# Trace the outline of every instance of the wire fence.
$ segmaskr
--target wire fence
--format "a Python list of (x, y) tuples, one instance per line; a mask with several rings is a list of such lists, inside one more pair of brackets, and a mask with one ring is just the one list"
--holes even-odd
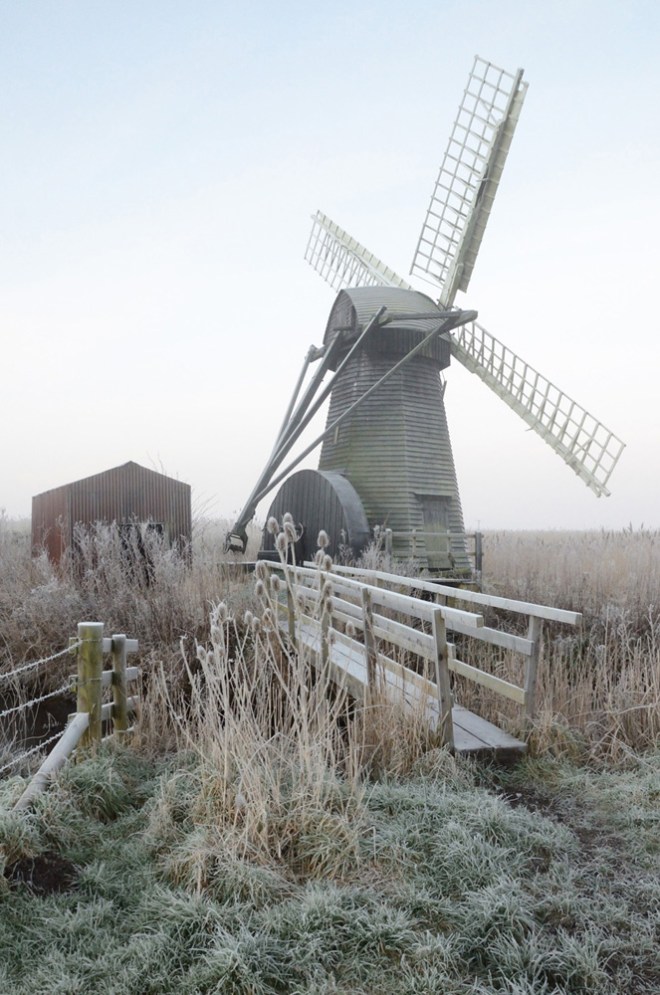
[[(140, 678), (140, 668), (127, 666), (127, 654), (138, 652), (138, 641), (120, 633), (104, 639), (102, 622), (83, 622), (78, 624), (78, 635), (65, 649), (0, 674), (0, 693), (8, 694), (16, 703), (7, 705), (0, 713), (0, 720), (9, 719), (9, 729), (12, 733), (4, 743), (0, 776), (39, 755), (41, 762), (38, 770), (14, 807), (27, 808), (76, 749), (86, 750), (102, 742), (104, 722), (120, 740), (129, 732), (129, 715), (135, 715), (139, 701), (139, 696), (128, 697), (127, 684)], [(67, 725), (24, 750), (16, 741), (17, 724), (12, 726), (12, 719), (47, 701), (70, 693), (75, 689), (77, 698), (76, 711), (68, 715)], [(42, 668), (72, 653), (77, 655), (77, 674), (53, 690), (27, 697), (26, 683), (21, 687), (21, 681), (25, 675), (35, 675)], [(111, 656), (111, 670), (104, 670), (103, 658), (108, 652)], [(103, 688), (111, 689), (112, 700), (103, 704)], [(28, 742), (38, 738), (37, 731), (30, 737), (22, 735)], [(7, 759), (7, 755), (17, 749), (21, 751)], [(45, 748), (49, 748), (48, 756), (43, 757)]]
[(66, 729), (62, 729), (45, 740), (14, 757), (2, 766), (0, 766), (0, 775), (13, 768), (17, 765), (21, 763), (27, 758), (40, 752), (46, 747), (60, 739), (63, 735)]
[(43, 658), (21, 666), (10, 671), (0, 674), (0, 682), (6, 681), (20, 674), (28, 672), (73, 652), (82, 645), (82, 641), (76, 641), (62, 650), (48, 657)]
[[(83, 643), (79, 640), (71, 642), (66, 648), (51, 655), (20, 666), (4, 673), (0, 674), (0, 686), (15, 682), (16, 678), (32, 672), (76, 651)], [(71, 690), (71, 681), (52, 691), (27, 699), (0, 711), (0, 720), (25, 711), (38, 705), (45, 701), (61, 696)], [(58, 740), (63, 734), (63, 729), (30, 748), (21, 752), (0, 767), (0, 775), (23, 763), (26, 759), (40, 752), (46, 747)]]

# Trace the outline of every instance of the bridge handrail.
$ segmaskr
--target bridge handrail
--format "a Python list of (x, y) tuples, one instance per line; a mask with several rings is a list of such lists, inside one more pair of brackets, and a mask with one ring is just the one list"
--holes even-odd
[(416, 590), (420, 590), (472, 604), (495, 608), (545, 620), (560, 622), (564, 624), (575, 625), (581, 624), (582, 614), (578, 612), (472, 591), (439, 583), (421, 578), (412, 578), (380, 571), (333, 564), (331, 572), (356, 578), (368, 577), (375, 581), (390, 583)]

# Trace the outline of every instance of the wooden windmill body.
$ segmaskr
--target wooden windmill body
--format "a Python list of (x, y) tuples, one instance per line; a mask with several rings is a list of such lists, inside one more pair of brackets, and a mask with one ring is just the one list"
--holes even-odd
[[(321, 348), (310, 349), (270, 458), (227, 541), (229, 549), (245, 549), (245, 525), (253, 517), (258, 502), (275, 486), (282, 483), (268, 514), (279, 518), (288, 510), (299, 525), (298, 559), (311, 558), (319, 528), (329, 532), (331, 551), (357, 555), (378, 529), (389, 528), (395, 538), (393, 555), (403, 558), (411, 554), (410, 537), (418, 537), (413, 548), (421, 566), (435, 572), (464, 574), (469, 568), (460, 500), (445, 409), (443, 372), (453, 358), (479, 377), (539, 435), (598, 496), (608, 493), (607, 484), (624, 444), (600, 422), (476, 322), (476, 312), (461, 311), (453, 305), (456, 293), (467, 289), (526, 92), (522, 69), (511, 74), (476, 56), (437, 178), (410, 272), (440, 288), (438, 303), (416, 290), (326, 216), (317, 211), (305, 258), (337, 292)], [(280, 467), (326, 398), (330, 398), (325, 431), (282, 471)], [(322, 446), (318, 470), (291, 471), (320, 442)], [(274, 536), (265, 530), (263, 555), (274, 554)], [(315, 361), (320, 364), (303, 389), (309, 366)]]

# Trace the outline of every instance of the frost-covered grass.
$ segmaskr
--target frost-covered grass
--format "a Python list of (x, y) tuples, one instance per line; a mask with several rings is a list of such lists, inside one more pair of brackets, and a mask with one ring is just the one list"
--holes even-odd
[[(105, 748), (98, 757), (69, 767), (27, 820), (6, 813), (20, 786), (16, 780), (3, 784), (0, 845), (4, 863), (52, 850), (77, 865), (77, 888), (69, 893), (39, 896), (22, 884), (0, 893), (0, 990), (7, 995), (66, 993), (250, 993), (462, 993), (650, 995), (660, 988), (657, 936), (660, 902), (658, 868), (660, 757), (656, 753), (617, 771), (579, 769), (564, 760), (530, 760), (512, 772), (475, 767), (435, 750), (425, 754), (405, 779), (387, 778), (369, 784), (350, 817), (355, 835), (343, 861), (322, 868), (302, 867), (283, 854), (266, 859), (236, 854), (229, 826), (218, 825), (211, 810), (204, 819), (200, 802), (208, 782), (201, 757), (194, 751), (167, 759), (142, 759), (131, 750)], [(321, 841), (343, 840), (346, 826), (322, 821), (307, 829)]]
[[(273, 623), (273, 590), (266, 578), (237, 585), (211, 547), (188, 565), (171, 552), (155, 550), (148, 584), (142, 571), (129, 569), (111, 531), (100, 529), (75, 582), (30, 558), (6, 530), (0, 529), (0, 556), (17, 570), (0, 571), (0, 627), (5, 664), (27, 658), (41, 646), (56, 650), (82, 616), (95, 617), (142, 640), (143, 711), (132, 743), (68, 765), (31, 814), (12, 815), (11, 806), (25, 785), (19, 776), (0, 783), (0, 933), (0, 992), (10, 995), (65, 993), (269, 993), (459, 993), (523, 995), (650, 995), (660, 989), (658, 946), (660, 891), (658, 868), (660, 756), (652, 718), (637, 725), (622, 725), (622, 709), (650, 703), (656, 685), (619, 679), (654, 661), (655, 625), (647, 626), (641, 609), (658, 577), (650, 558), (641, 596), (615, 588), (622, 568), (599, 574), (603, 606), (589, 614), (585, 642), (560, 643), (551, 629), (543, 662), (555, 690), (532, 742), (540, 755), (508, 771), (454, 760), (383, 702), (357, 710), (282, 642)], [(512, 597), (532, 595), (537, 573), (556, 562), (543, 544), (541, 560), (519, 555), (516, 577), (502, 575)], [(629, 612), (629, 628), (599, 628), (598, 613), (611, 604)], [(612, 665), (611, 698), (602, 700), (596, 648)], [(570, 603), (557, 595), (535, 599), (581, 609), (577, 584)], [(581, 696), (589, 717), (555, 707)]]

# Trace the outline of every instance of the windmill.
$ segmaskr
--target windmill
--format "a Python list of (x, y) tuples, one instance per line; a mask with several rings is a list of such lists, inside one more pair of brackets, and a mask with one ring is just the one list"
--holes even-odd
[[(437, 572), (466, 571), (468, 563), (461, 506), (444, 406), (444, 371), (454, 359), (480, 378), (548, 444), (597, 496), (608, 495), (607, 482), (625, 445), (600, 422), (475, 321), (477, 314), (454, 307), (456, 293), (467, 289), (527, 89), (522, 70), (511, 74), (476, 56), (430, 199), (410, 273), (440, 289), (437, 303), (395, 273), (324, 214), (315, 214), (305, 257), (338, 294), (332, 308), (321, 348), (310, 348), (270, 458), (226, 543), (230, 549), (244, 549), (246, 527), (263, 495), (282, 482), (269, 513), (278, 518), (288, 510), (300, 525), (296, 557), (310, 557), (320, 528), (327, 530), (334, 553), (341, 544), (357, 554), (379, 525), (393, 529), (395, 556), (410, 556), (409, 535), (420, 535), (415, 552), (424, 565)], [(297, 440), (327, 397), (331, 396), (325, 431), (283, 471), (277, 472)], [(318, 470), (291, 471), (320, 442), (322, 446)], [(274, 538), (265, 531), (263, 554), (273, 551)], [(303, 390), (310, 362), (320, 363)], [(328, 372), (334, 374), (326, 386), (321, 383)]]

